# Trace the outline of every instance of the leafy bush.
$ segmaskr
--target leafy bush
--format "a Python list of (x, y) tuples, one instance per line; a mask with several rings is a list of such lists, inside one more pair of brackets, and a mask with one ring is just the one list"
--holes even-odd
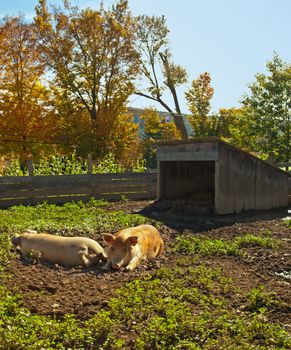
[[(87, 160), (84, 160), (76, 156), (76, 151), (69, 156), (54, 155), (48, 158), (41, 158), (38, 163), (34, 164), (34, 175), (60, 175), (83, 174), (89, 173), (88, 172)], [(113, 153), (109, 153), (101, 160), (93, 164), (93, 174), (102, 173), (121, 173), (127, 171), (142, 172), (146, 171), (145, 160), (139, 159), (131, 164), (129, 168), (126, 168), (117, 162)], [(21, 176), (28, 175), (28, 171), (25, 165), (21, 166), (19, 158), (12, 158), (10, 161), (10, 165), (2, 170), (2, 176)]]
[(93, 173), (120, 173), (125, 172), (126, 169), (121, 165), (117, 163), (113, 154), (112, 153), (108, 153), (98, 164), (93, 164)]
[(19, 158), (11, 158), (10, 162), (8, 167), (4, 167), (1, 172), (1, 175), (4, 176), (21, 176), (28, 175), (28, 169), (25, 167), (21, 167), (20, 161)]
[(65, 175), (78, 174), (87, 174), (87, 162), (77, 157), (75, 152), (70, 156), (66, 156), (54, 155), (47, 159), (46, 158), (40, 159), (39, 163), (34, 165), (34, 175), (60, 175), (67, 174)]

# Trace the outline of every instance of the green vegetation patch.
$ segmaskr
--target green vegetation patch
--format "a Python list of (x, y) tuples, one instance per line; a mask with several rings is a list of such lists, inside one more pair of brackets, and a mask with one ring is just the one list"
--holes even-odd
[(145, 217), (137, 214), (128, 214), (121, 211), (112, 212), (106, 211), (103, 207), (106, 202), (92, 199), (89, 203), (77, 202), (67, 203), (61, 206), (57, 205), (44, 203), (34, 206), (15, 206), (5, 210), (0, 210), (0, 230), (10, 232), (20, 232), (25, 229), (33, 229), (39, 231), (46, 231), (64, 234), (65, 235), (73, 235), (77, 234), (89, 237), (97, 233), (104, 232), (112, 232), (124, 228), (133, 226), (144, 223), (149, 222)]
[[(61, 175), (84, 174), (88, 174), (88, 167), (87, 160), (82, 159), (76, 155), (76, 151), (68, 156), (54, 155), (47, 158), (40, 158), (38, 163), (34, 165), (34, 175)], [(144, 159), (138, 159), (132, 162), (127, 168), (118, 163), (113, 153), (108, 153), (104, 158), (92, 164), (92, 174), (113, 173), (122, 173), (127, 171), (140, 172), (144, 172), (146, 168)], [(28, 171), (27, 166), (22, 167), (19, 158), (11, 158), (8, 166), (0, 171), (0, 176), (28, 176)]]
[(10, 252), (11, 244), (9, 234), (6, 232), (2, 232), (4, 233), (0, 233), (0, 278), (3, 271), (4, 271), (7, 264), (9, 260), (11, 254)]
[(214, 239), (202, 237), (198, 237), (194, 235), (181, 235), (177, 237), (172, 251), (188, 255), (193, 253), (205, 255), (240, 255), (244, 254), (243, 248), (252, 247), (261, 247), (273, 249), (279, 247), (279, 241), (269, 237), (257, 236), (250, 234), (245, 234), (245, 235), (237, 237), (233, 240), (226, 240)]
[(262, 310), (269, 309), (272, 307), (279, 305), (278, 301), (276, 299), (276, 294), (272, 292), (267, 292), (264, 287), (265, 286), (261, 285), (257, 288), (253, 288), (247, 296), (248, 304), (248, 310), (252, 312), (261, 312)]
[(128, 283), (116, 291), (116, 296), (108, 301), (107, 305), (101, 309), (92, 318), (80, 324), (73, 315), (68, 315), (61, 320), (46, 316), (31, 315), (28, 310), (20, 306), (20, 299), (1, 286), (0, 291), (0, 349), (135, 349), (139, 350), (148, 349), (256, 349), (287, 349), (290, 344), (287, 333), (279, 326), (269, 323), (262, 308), (257, 312), (238, 312), (229, 309), (229, 297), (233, 293), (238, 293), (231, 287), (231, 280), (226, 279), (218, 269), (211, 269), (204, 266), (186, 266), (186, 261), (181, 261), (175, 268), (161, 268), (152, 275)]

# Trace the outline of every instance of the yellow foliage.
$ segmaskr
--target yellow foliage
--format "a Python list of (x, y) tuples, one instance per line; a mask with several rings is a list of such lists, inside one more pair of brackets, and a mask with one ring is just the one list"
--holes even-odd
[(180, 133), (177, 129), (175, 124), (170, 116), (168, 117), (160, 116), (157, 110), (150, 108), (145, 109), (143, 114), (141, 118), (144, 122), (144, 126), (145, 140), (149, 140), (150, 139), (154, 140), (169, 141), (176, 140), (181, 138)]

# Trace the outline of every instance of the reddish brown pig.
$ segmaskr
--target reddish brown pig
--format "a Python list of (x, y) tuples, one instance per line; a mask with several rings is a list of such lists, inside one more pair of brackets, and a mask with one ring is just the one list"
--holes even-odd
[(17, 237), (12, 237), (12, 242), (16, 248), (18, 246), (23, 254), (31, 254), (38, 259), (49, 262), (51, 263), (69, 267), (74, 266), (89, 266), (97, 263), (101, 261), (106, 262), (107, 260), (106, 255), (101, 246), (95, 240), (84, 237), (65, 237), (43, 233), (37, 233), (31, 230), (27, 230), (27, 232)]
[(122, 230), (113, 235), (111, 234), (103, 234), (103, 238), (105, 242), (109, 247), (107, 261), (103, 269), (107, 270), (111, 267), (114, 269), (119, 269), (123, 267), (130, 271), (136, 268), (142, 260), (153, 258), (162, 254), (164, 247), (163, 241), (157, 229), (150, 225), (139, 225), (139, 226)]

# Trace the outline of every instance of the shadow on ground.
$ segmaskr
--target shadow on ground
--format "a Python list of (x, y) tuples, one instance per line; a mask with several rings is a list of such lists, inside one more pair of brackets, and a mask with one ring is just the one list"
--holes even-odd
[(217, 215), (213, 213), (211, 209), (207, 208), (193, 208), (193, 210), (187, 206), (184, 211), (182, 205), (177, 209), (176, 205), (171, 205), (171, 203), (163, 201), (156, 201), (150, 203), (146, 206), (135, 213), (140, 214), (151, 219), (157, 220), (161, 222), (165, 225), (174, 229), (180, 233), (186, 229), (190, 229), (194, 232), (198, 232), (211, 229), (227, 226), (229, 226), (240, 223), (250, 223), (260, 221), (264, 221), (287, 218), (287, 217), (291, 217), (291, 207), (279, 208), (268, 210), (252, 210), (230, 215)]

